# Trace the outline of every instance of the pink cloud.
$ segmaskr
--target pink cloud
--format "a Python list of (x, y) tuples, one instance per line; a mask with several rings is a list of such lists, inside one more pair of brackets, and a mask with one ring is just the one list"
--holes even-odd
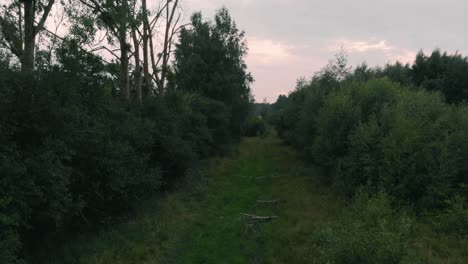
[(272, 39), (256, 37), (248, 37), (247, 39), (249, 50), (248, 54), (247, 61), (249, 65), (271, 65), (286, 64), (291, 63), (295, 59), (295, 55), (293, 53), (293, 46), (289, 44), (283, 43)]
[(371, 51), (382, 51), (387, 52), (396, 48), (392, 45), (388, 45), (386, 40), (358, 40), (340, 39), (337, 40), (333, 40), (329, 48), (330, 51), (338, 51), (343, 47), (347, 52), (354, 53), (359, 53)]
[(416, 52), (405, 48), (394, 45), (388, 44), (387, 40), (375, 40), (377, 39), (361, 40), (339, 39), (337, 40), (333, 40), (329, 46), (328, 45), (330, 51), (337, 52), (342, 48), (349, 53), (360, 53), (377, 52), (381, 52), (386, 59), (390, 62), (394, 62), (398, 61), (404, 63), (408, 63), (413, 61), (416, 55)]

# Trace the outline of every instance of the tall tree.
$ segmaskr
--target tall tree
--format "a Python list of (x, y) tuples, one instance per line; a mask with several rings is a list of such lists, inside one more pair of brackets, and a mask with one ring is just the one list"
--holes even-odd
[[(176, 11), (180, 8), (180, 4), (179, 0), (165, 0), (163, 7), (159, 9), (159, 10), (154, 17), (148, 27), (150, 53), (153, 72), (153, 79), (154, 79), (158, 89), (158, 93), (162, 95), (164, 92), (167, 81), (168, 74), (170, 74), (169, 60), (171, 55), (174, 38), (177, 34), (185, 25), (179, 25), (181, 17), (181, 13)], [(156, 59), (155, 47), (153, 39), (155, 33), (154, 30), (158, 20), (161, 16), (165, 18), (164, 25), (164, 32), (162, 37), (163, 41), (159, 43), (162, 47), (162, 51), (158, 54)]]
[(145, 95), (150, 95), (152, 92), (152, 84), (151, 77), (149, 71), (149, 40), (150, 36), (149, 32), (150, 26), (149, 27), (148, 13), (147, 2), (146, 0), (142, 0), (142, 12), (143, 32), (142, 36), (143, 52), (143, 67), (144, 83), (145, 87), (144, 91)]
[(120, 93), (125, 98), (129, 100), (130, 96), (129, 55), (130, 45), (127, 40), (128, 32), (131, 28), (130, 26), (131, 18), (129, 0), (79, 0), (85, 7), (90, 9), (93, 13), (97, 14), (97, 18), (100, 25), (110, 33), (109, 38), (110, 42), (113, 42), (112, 38), (116, 39), (118, 43), (120, 53), (118, 56), (120, 65), (119, 84)]
[[(33, 72), (34, 68), (36, 40), (37, 36), (44, 28), (46, 21), (55, 2), (55, 0), (14, 0), (8, 5), (4, 6), (2, 14), (0, 16), (0, 22), (2, 37), (1, 45), (11, 51), (20, 60), (22, 72), (29, 74)], [(36, 25), (36, 18), (39, 17), (39, 20)]]
[(139, 44), (139, 40), (137, 36), (136, 30), (134, 27), (132, 30), (132, 37), (134, 44), (135, 49), (134, 50), (134, 55), (133, 53), (135, 64), (134, 77), (135, 87), (137, 98), (140, 103), (142, 102), (142, 85), (141, 72), (140, 53)]
[(166, 79), (168, 71), (168, 65), (170, 54), (170, 48), (171, 50), (173, 36), (175, 35), (175, 31), (177, 24), (180, 19), (180, 13), (174, 23), (174, 18), (175, 12), (178, 6), (179, 0), (175, 0), (171, 8), (169, 6), (170, 0), (168, 0), (167, 4), (166, 13), (166, 17), (165, 30), (162, 55), (161, 54), (162, 59), (161, 76), (159, 85), (159, 93), (162, 94), (164, 93)]
[(468, 100), (468, 57), (465, 57), (458, 53), (452, 54), (443, 53), (439, 50), (434, 50), (430, 56), (425, 55), (422, 51), (418, 53), (410, 72), (414, 80), (414, 84), (428, 90), (433, 90), (442, 92), (446, 98), (448, 102), (453, 103), (463, 102)]
[[(180, 0), (161, 0), (153, 15), (148, 9), (147, 0), (79, 0), (88, 12), (82, 12), (77, 16), (86, 17), (93, 13), (96, 23), (92, 26), (107, 31), (108, 41), (107, 46), (102, 46), (93, 50), (105, 49), (118, 58), (120, 67), (119, 78), (119, 86), (122, 96), (128, 99), (130, 95), (130, 78), (131, 58), (133, 57), (135, 70), (133, 74), (136, 93), (139, 101), (145, 95), (153, 95), (153, 82), (156, 86), (158, 93), (162, 94), (167, 83), (168, 75), (170, 75), (170, 58), (175, 37), (180, 29), (184, 26), (179, 24), (181, 17)], [(114, 45), (114, 40), (118, 45), (118, 55), (108, 47)], [(157, 32), (156, 27), (163, 25), (161, 32)], [(84, 20), (74, 19), (79, 23)], [(143, 71), (143, 80), (140, 76)], [(157, 42), (160, 38), (162, 42)], [(131, 46), (128, 42), (133, 42)], [(162, 50), (157, 53), (157, 49)], [(152, 72), (149, 71), (152, 66)]]
[(238, 30), (236, 24), (231, 18), (227, 9), (223, 8), (216, 12), (214, 23), (204, 22), (200, 13), (195, 13), (192, 17), (192, 27), (182, 29), (175, 54), (175, 64), (176, 84), (178, 89), (194, 91), (199, 92), (210, 98), (224, 102), (230, 109), (230, 115), (231, 127), (235, 134), (240, 135), (243, 123), (248, 114), (248, 106), (252, 100), (250, 85), (253, 79), (246, 66), (244, 58), (247, 53), (247, 47), (243, 32)]

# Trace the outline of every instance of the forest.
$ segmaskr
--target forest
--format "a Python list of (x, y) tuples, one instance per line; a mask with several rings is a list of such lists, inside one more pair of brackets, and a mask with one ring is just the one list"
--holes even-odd
[[(420, 51), (411, 64), (394, 63), (379, 67), (370, 67), (364, 63), (354, 68), (348, 65), (346, 52), (342, 51), (310, 79), (300, 78), (291, 94), (280, 96), (275, 103), (255, 103), (251, 88), (254, 79), (246, 64), (248, 45), (244, 31), (239, 29), (227, 8), (221, 6), (212, 18), (205, 18), (200, 11), (193, 13), (186, 24), (183, 19), (183, 1), (111, 0), (9, 0), (0, 3), (0, 263), (220, 263), (335, 263), (462, 263), (468, 259), (468, 108), (468, 57), (436, 50), (429, 54)], [(249, 203), (273, 203), (273, 207), (250, 209)], [(246, 213), (247, 209), (272, 216), (261, 217)], [(253, 224), (240, 219), (247, 216), (255, 220)], [(421, 234), (430, 234), (422, 243)], [(280, 200), (288, 201), (288, 211)]]

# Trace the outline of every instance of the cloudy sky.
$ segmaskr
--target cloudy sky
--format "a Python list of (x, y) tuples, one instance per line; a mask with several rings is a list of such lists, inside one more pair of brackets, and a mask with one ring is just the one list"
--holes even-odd
[(249, 69), (256, 80), (252, 87), (256, 101), (262, 101), (265, 97), (270, 102), (275, 101), (279, 94), (287, 93), (294, 88), (296, 80), (302, 76), (309, 77), (325, 65), (342, 46), (348, 52), (351, 66), (365, 61), (370, 65), (380, 65), (397, 60), (410, 63), (421, 48), (427, 53), (436, 48), (452, 52), (458, 51), (468, 56), (468, 1), (464, 0), (184, 0), (183, 4), (187, 17), (194, 11), (202, 11), (205, 18), (211, 18), (216, 10), (223, 6), (229, 9), (239, 28), (245, 31), (250, 53), (246, 59)]

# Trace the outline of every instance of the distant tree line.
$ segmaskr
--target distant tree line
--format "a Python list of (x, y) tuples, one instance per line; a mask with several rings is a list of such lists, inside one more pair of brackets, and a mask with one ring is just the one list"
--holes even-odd
[[(237, 142), (243, 133), (252, 100), (250, 89), (252, 78), (244, 62), (247, 47), (242, 32), (238, 30), (227, 10), (223, 8), (218, 11), (213, 22), (203, 21), (200, 13), (193, 14), (190, 25), (180, 25), (179, 1), (162, 1), (155, 13), (147, 9), (145, 0), (140, 1), (125, 0), (113, 1), (85, 0), (64, 2), (64, 15), (71, 26), (66, 36), (60, 36), (43, 26), (55, 1), (14, 1), (1, 7), (0, 60), (0, 263), (37, 263), (37, 256), (46, 256), (53, 246), (81, 231), (94, 230), (105, 224), (112, 224), (138, 201), (154, 196), (171, 186), (201, 159), (225, 153)], [(161, 50), (157, 54), (156, 35), (158, 28), (162, 30)], [(111, 61), (97, 52), (104, 50), (117, 58)], [(90, 49), (91, 43), (100, 37), (100, 45)]]
[(392, 81), (405, 85), (415, 86), (430, 91), (440, 91), (444, 96), (448, 103), (459, 103), (468, 101), (468, 58), (459, 53), (449, 54), (436, 49), (430, 55), (426, 55), (421, 51), (418, 53), (413, 63), (404, 65), (398, 62), (394, 64), (389, 64), (382, 68), (380, 67), (370, 68), (365, 63), (355, 68), (353, 73), (348, 77), (356, 80), (367, 80), (377, 78), (387, 77)]

